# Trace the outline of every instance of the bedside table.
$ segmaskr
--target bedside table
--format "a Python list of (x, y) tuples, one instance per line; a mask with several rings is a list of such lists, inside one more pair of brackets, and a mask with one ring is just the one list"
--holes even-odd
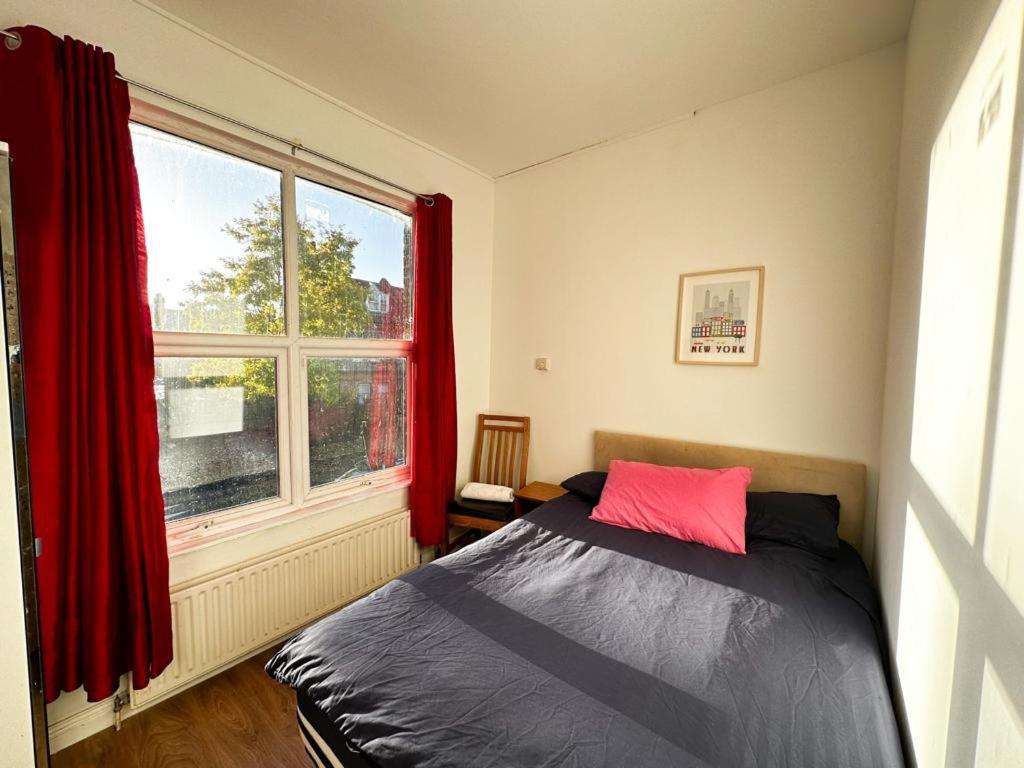
[(544, 503), (567, 493), (560, 485), (542, 482), (532, 482), (515, 492), (515, 516), (519, 517)]

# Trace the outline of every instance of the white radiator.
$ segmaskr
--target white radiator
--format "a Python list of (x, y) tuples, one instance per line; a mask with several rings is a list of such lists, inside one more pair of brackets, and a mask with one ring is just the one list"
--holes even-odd
[(170, 666), (144, 690), (131, 690), (131, 707), (147, 706), (223, 669), (282, 638), (312, 620), (368, 592), (413, 568), (418, 563), (418, 548), (409, 534), (410, 520), (408, 510), (333, 535), (203, 581), (171, 589), (174, 660)]

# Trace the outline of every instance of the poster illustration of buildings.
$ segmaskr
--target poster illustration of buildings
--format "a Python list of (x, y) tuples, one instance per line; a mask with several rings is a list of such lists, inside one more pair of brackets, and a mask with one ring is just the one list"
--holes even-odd
[(741, 365), (756, 365), (758, 361), (762, 288), (764, 273), (763, 266), (738, 269), (684, 274), (680, 276), (680, 285), (676, 361), (682, 363)]

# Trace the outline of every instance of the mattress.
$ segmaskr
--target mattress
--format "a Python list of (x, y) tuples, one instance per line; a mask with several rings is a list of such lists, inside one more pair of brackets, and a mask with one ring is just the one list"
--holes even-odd
[(854, 549), (844, 543), (834, 560), (779, 543), (750, 541), (746, 557), (660, 536), (589, 521), (590, 502), (568, 493), (461, 551), (412, 572), (304, 630), (285, 645), (266, 666), (272, 677), (296, 689), (307, 730), (333, 749), (345, 768), (392, 767), (703, 766), (900, 766), (904, 763), (887, 685), (877, 605), (865, 567)]
[(305, 749), (313, 765), (319, 768), (378, 768), (370, 759), (345, 739), (334, 725), (313, 702), (299, 692), (297, 696), (296, 716), (299, 733)]

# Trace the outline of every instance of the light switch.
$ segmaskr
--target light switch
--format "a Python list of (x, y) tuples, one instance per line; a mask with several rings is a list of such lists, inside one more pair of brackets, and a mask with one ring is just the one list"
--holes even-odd
[(535, 360), (535, 369), (539, 371), (549, 371), (551, 366), (550, 359), (549, 357), (537, 357)]

